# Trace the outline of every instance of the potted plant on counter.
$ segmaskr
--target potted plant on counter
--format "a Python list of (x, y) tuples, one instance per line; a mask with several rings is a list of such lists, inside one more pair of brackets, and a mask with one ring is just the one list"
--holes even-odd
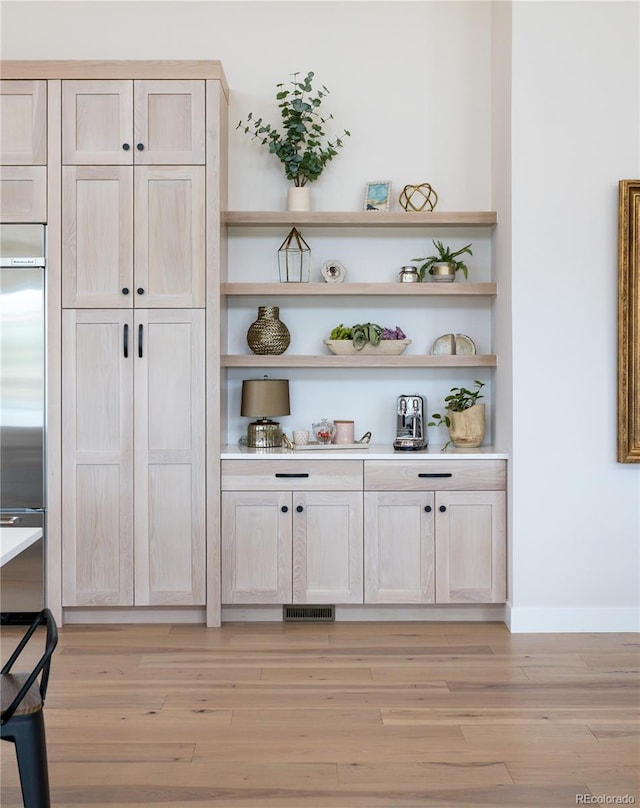
[(485, 385), (480, 380), (474, 380), (475, 390), (470, 390), (464, 387), (451, 388), (450, 393), (444, 400), (446, 414), (435, 413), (431, 415), (432, 420), (428, 422), (428, 426), (439, 426), (446, 425), (449, 430), (449, 439), (442, 448), (443, 452), (452, 442), (456, 447), (465, 448), (475, 448), (481, 445), (485, 436), (485, 405), (477, 402), (482, 397), (481, 390)]
[[(340, 136), (330, 140), (325, 133), (325, 125), (334, 115), (322, 117), (319, 110), (323, 100), (329, 91), (323, 84), (321, 89), (313, 90), (314, 73), (309, 71), (303, 79), (299, 80), (299, 73), (293, 73), (289, 88), (283, 83), (276, 84), (276, 96), (282, 119), (282, 131), (249, 112), (245, 122), (241, 120), (236, 127), (255, 138), (280, 160), (284, 167), (286, 177), (293, 182), (294, 188), (289, 190), (289, 210), (310, 210), (310, 205), (308, 184), (318, 179), (326, 166), (345, 144)], [(349, 136), (350, 132), (344, 129), (343, 136)], [(306, 189), (302, 193), (296, 189)]]
[(424, 281), (427, 272), (433, 276), (434, 282), (453, 282), (455, 279), (455, 275), (458, 270), (462, 271), (466, 280), (468, 277), (468, 268), (464, 261), (458, 259), (459, 256), (466, 254), (472, 255), (471, 243), (453, 252), (440, 241), (434, 239), (433, 243), (438, 254), (426, 257), (411, 259), (414, 261), (420, 261), (425, 262), (418, 269), (420, 281)]

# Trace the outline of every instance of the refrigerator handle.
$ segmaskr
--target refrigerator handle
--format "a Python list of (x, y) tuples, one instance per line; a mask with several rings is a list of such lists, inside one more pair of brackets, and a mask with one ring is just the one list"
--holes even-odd
[(129, 328), (128, 324), (124, 324), (123, 331), (123, 350), (124, 358), (128, 358), (128, 332)]
[(10, 517), (0, 517), (0, 526), (6, 527), (9, 526), (16, 526), (20, 524), (22, 520), (22, 516), (14, 516)]

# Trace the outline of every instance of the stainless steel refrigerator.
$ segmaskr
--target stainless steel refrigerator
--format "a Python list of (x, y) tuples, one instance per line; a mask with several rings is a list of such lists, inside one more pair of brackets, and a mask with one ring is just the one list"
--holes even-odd
[(0, 524), (2, 528), (23, 527), (42, 527), (44, 537), (0, 568), (0, 617), (2, 624), (14, 623), (21, 624), (29, 623), (35, 614), (43, 608), (45, 602), (44, 549), (46, 541), (45, 480), (45, 273), (46, 230), (43, 224), (1, 224), (0, 229)]

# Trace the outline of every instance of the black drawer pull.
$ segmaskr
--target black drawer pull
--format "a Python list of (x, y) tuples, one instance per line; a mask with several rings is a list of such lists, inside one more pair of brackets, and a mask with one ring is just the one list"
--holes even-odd
[(302, 513), (304, 509), (302, 505), (298, 505), (296, 508), (296, 512), (301, 513)]
[(451, 473), (418, 473), (419, 478), (450, 478), (454, 475)]
[(281, 507), (281, 511), (282, 513), (286, 513), (288, 512), (288, 508), (286, 505)]
[(424, 510), (426, 513), (430, 513), (432, 511), (432, 507), (429, 505), (428, 505), (424, 507)]
[(446, 512), (447, 509), (446, 506), (442, 505), (440, 506), (439, 507), (439, 511), (443, 513)]
[(307, 478), (310, 476), (309, 473), (275, 473), (275, 478)]

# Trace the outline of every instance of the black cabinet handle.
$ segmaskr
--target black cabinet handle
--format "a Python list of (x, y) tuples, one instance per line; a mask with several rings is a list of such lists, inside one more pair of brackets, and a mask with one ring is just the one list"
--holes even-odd
[(281, 512), (283, 513), (287, 513), (288, 511), (288, 505), (287, 507), (286, 505), (281, 507)]
[(442, 505), (440, 506), (439, 507), (439, 511), (443, 513), (447, 511), (446, 506)]
[(124, 324), (123, 331), (123, 352), (124, 358), (128, 358), (128, 334), (129, 328), (128, 324)]
[(296, 510), (298, 513), (302, 513), (304, 509), (302, 505), (298, 505), (296, 508)]
[(130, 145), (129, 144), (125, 142), (122, 146), (122, 147), (124, 151), (128, 151), (130, 149)]
[(310, 476), (309, 473), (275, 473), (275, 478), (307, 478)]
[(128, 295), (129, 293), (129, 288), (127, 287), (123, 287), (122, 290), (121, 289), (123, 295)]
[(451, 473), (419, 473), (418, 476), (420, 478), (450, 478), (454, 475)]
[(144, 325), (140, 324), (138, 330), (138, 354), (139, 358), (143, 358), (143, 326)]
[(138, 151), (143, 151), (145, 147), (144, 146), (142, 143), (138, 143), (136, 147)]
[(137, 294), (139, 295), (143, 295), (145, 290), (141, 287), (140, 286), (137, 290)]
[(424, 510), (426, 513), (430, 513), (432, 511), (432, 507), (429, 505), (428, 505), (424, 507)]

